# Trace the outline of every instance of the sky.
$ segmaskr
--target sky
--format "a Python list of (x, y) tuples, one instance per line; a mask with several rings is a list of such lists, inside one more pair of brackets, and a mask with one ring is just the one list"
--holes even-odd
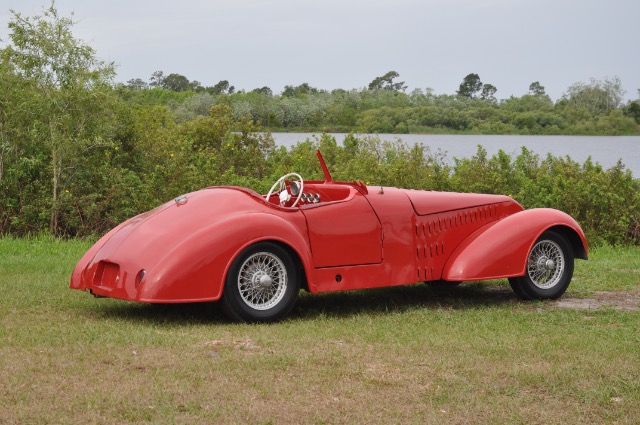
[[(55, 4), (61, 15), (75, 18), (74, 34), (95, 49), (100, 59), (116, 62), (118, 83), (139, 77), (147, 82), (153, 72), (178, 73), (207, 87), (226, 79), (237, 89), (248, 90), (268, 86), (278, 95), (286, 85), (296, 86), (305, 82), (319, 89), (362, 89), (377, 77), (394, 69), (408, 86), (407, 91), (431, 88), (435, 94), (454, 94), (465, 76), (470, 73), (478, 74), (482, 82), (495, 85), (498, 99), (526, 94), (532, 81), (539, 81), (553, 100), (557, 100), (573, 83), (619, 77), (626, 92), (625, 99), (638, 99), (640, 86), (640, 0), (227, 0), (57, 0)], [(12, 18), (11, 9), (26, 16), (40, 15), (50, 0), (0, 0), (0, 47), (8, 41), (8, 23)]]

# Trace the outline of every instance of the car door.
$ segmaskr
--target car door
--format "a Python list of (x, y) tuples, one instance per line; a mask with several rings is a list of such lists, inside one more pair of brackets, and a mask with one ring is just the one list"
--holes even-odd
[(306, 205), (301, 209), (307, 221), (309, 237), (314, 264), (316, 268), (380, 263), (382, 259), (382, 228), (380, 222), (368, 201), (359, 193), (350, 199), (343, 201)]

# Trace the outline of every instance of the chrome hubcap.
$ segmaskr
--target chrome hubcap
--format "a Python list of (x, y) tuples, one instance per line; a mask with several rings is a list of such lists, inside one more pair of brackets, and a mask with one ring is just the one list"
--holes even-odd
[(545, 269), (549, 271), (553, 270), (555, 267), (555, 261), (543, 255), (543, 256), (538, 259), (537, 264), (537, 270), (541, 270)]
[(261, 271), (254, 275), (253, 282), (254, 282), (254, 286), (259, 286), (263, 288), (268, 288), (273, 285), (273, 281), (270, 276)]

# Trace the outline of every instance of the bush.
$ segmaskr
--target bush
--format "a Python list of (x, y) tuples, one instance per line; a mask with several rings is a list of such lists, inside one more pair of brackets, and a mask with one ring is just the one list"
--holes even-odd
[(561, 158), (548, 155), (544, 161), (524, 147), (516, 159), (501, 151), (489, 159), (485, 151), (480, 145), (476, 155), (469, 159), (457, 160), (451, 178), (454, 190), (487, 193), (501, 193), (510, 195), (526, 208), (550, 207), (564, 211), (574, 217), (581, 225), (591, 243), (599, 244), (605, 242), (612, 244), (640, 244), (639, 232), (640, 224), (640, 180), (633, 178), (631, 172), (620, 162), (608, 170), (588, 159), (584, 164), (577, 163), (569, 157)]
[[(123, 220), (187, 192), (211, 185), (230, 185), (247, 186), (264, 194), (278, 177), (294, 170), (307, 179), (324, 179), (316, 158), (316, 150), (321, 149), (335, 180), (347, 181), (362, 180), (372, 186), (381, 185), (416, 189), (505, 194), (513, 197), (526, 208), (549, 207), (560, 209), (575, 217), (582, 226), (592, 244), (640, 244), (640, 182), (620, 163), (607, 170), (589, 160), (582, 164), (567, 158), (548, 156), (543, 159), (525, 148), (516, 157), (501, 151), (491, 157), (481, 145), (472, 158), (456, 159), (451, 166), (442, 152), (433, 152), (425, 145), (406, 145), (400, 139), (385, 141), (377, 137), (348, 135), (341, 146), (327, 134), (300, 142), (290, 148), (276, 147), (269, 133), (259, 132), (260, 128), (246, 118), (234, 122), (231, 107), (216, 104), (207, 117), (176, 124), (169, 109), (154, 106), (137, 109), (114, 143), (89, 151), (84, 159), (85, 167), (78, 169), (60, 198), (60, 235), (69, 237), (102, 234)], [(0, 214), (0, 234), (19, 236), (47, 231), (50, 207), (45, 158), (36, 155), (24, 158), (9, 167), (2, 182), (5, 193)]]

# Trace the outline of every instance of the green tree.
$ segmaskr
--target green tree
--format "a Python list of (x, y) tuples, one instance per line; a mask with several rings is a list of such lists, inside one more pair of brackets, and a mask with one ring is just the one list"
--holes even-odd
[(617, 77), (601, 80), (591, 79), (590, 83), (577, 82), (571, 85), (563, 95), (562, 99), (567, 101), (572, 106), (576, 108), (584, 108), (595, 115), (601, 114), (613, 109), (620, 107), (625, 92), (622, 88), (621, 80)]
[(273, 96), (273, 93), (271, 89), (267, 86), (263, 86), (263, 87), (252, 90), (253, 93), (256, 93), (265, 95), (269, 97)]
[(545, 95), (545, 87), (541, 85), (538, 81), (534, 81), (536, 82), (531, 83), (529, 87), (529, 90), (530, 94), (535, 95)]
[(316, 88), (311, 86), (307, 83), (303, 83), (295, 87), (290, 85), (286, 85), (282, 93), (282, 96), (287, 97), (296, 97), (302, 95), (318, 94), (321, 91)]
[(497, 93), (497, 88), (491, 84), (484, 84), (482, 88), (480, 99), (489, 101), (493, 102), (496, 102), (497, 100), (495, 96), (496, 91)]
[(211, 87), (207, 87), (206, 90), (209, 93), (214, 95), (225, 94), (230, 94), (234, 93), (235, 87), (231, 85), (228, 80), (221, 80), (215, 85)]
[(105, 142), (109, 130), (107, 122), (113, 107), (109, 103), (111, 92), (110, 83), (115, 73), (113, 64), (100, 61), (92, 48), (74, 37), (72, 33), (73, 22), (71, 18), (60, 17), (53, 1), (41, 16), (25, 17), (13, 10), (9, 26), (11, 43), (2, 50), (2, 54), (11, 65), (18, 76), (31, 84), (34, 88), (22, 109), (31, 119), (30, 138), (46, 150), (51, 176), (49, 229), (54, 234), (58, 234), (58, 221), (60, 210), (60, 195), (65, 186), (73, 177), (73, 170), (78, 167), (87, 151)]
[(22, 96), (29, 88), (24, 86), (24, 81), (16, 75), (5, 54), (0, 57), (0, 188), (3, 188), (6, 164), (18, 158), (21, 148), (18, 142), (20, 139), (16, 136), (19, 126), (16, 120), (20, 120), (20, 112), (15, 106), (23, 102)]
[(382, 90), (393, 91), (397, 92), (404, 91), (407, 87), (404, 81), (396, 82), (392, 81), (396, 78), (399, 78), (399, 74), (395, 71), (388, 71), (385, 75), (377, 77), (369, 84), (368, 89), (371, 90)]
[(131, 89), (136, 90), (140, 90), (149, 88), (149, 84), (147, 83), (143, 80), (139, 78), (134, 78), (136, 79), (132, 79), (128, 80), (126, 86)]
[(149, 86), (153, 88), (158, 88), (163, 86), (163, 82), (165, 77), (163, 71), (158, 70), (153, 73), (150, 79), (150, 81)]
[(637, 101), (630, 102), (624, 109), (624, 114), (625, 116), (633, 118), (636, 122), (636, 123), (640, 124), (640, 100), (635, 100)]
[(173, 73), (163, 78), (161, 85), (163, 89), (179, 92), (191, 90), (196, 91), (202, 85), (197, 81), (191, 81), (186, 77), (180, 74)]
[(482, 90), (483, 84), (478, 74), (471, 73), (466, 76), (461, 83), (457, 92), (458, 95), (469, 98), (476, 98), (477, 93)]

